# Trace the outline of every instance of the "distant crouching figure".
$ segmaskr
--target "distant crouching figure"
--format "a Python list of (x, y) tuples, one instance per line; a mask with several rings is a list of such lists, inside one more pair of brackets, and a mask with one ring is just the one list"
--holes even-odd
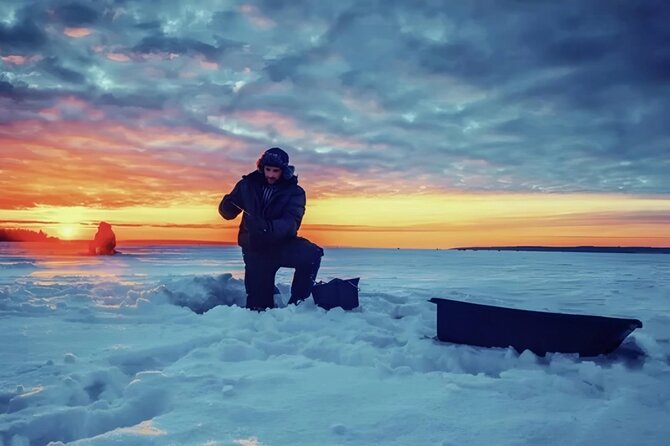
[(116, 253), (115, 247), (116, 245), (116, 238), (114, 233), (110, 224), (105, 222), (100, 222), (94, 238), (89, 245), (89, 253), (93, 255), (112, 255)]

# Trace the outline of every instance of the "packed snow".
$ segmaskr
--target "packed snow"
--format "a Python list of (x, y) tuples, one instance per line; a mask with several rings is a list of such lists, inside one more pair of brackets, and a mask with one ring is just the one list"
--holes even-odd
[[(28, 248), (28, 244), (0, 243), (0, 446), (84, 445), (420, 445), (661, 445), (670, 437), (670, 286), (670, 255), (327, 248), (318, 279), (360, 277), (360, 307), (352, 311), (320, 309), (311, 301), (258, 313), (244, 309), (243, 265), (239, 248), (231, 246), (183, 245), (119, 245), (120, 255), (104, 258)], [(489, 349), (436, 341), (436, 309), (431, 296), (528, 309), (635, 318), (644, 322), (614, 354), (592, 358), (550, 353), (544, 357), (507, 348)], [(277, 277), (278, 303), (288, 300), (292, 270), (281, 270)]]

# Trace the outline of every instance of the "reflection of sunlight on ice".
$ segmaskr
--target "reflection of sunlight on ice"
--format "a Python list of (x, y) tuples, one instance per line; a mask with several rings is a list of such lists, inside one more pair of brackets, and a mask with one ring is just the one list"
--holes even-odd
[(69, 258), (61, 256), (55, 257), (41, 256), (36, 258), (36, 265), (40, 270), (29, 273), (30, 277), (52, 281), (58, 277), (65, 278), (90, 279), (98, 280), (101, 279), (111, 280), (117, 282), (122, 275), (127, 272), (127, 266), (119, 262), (108, 262), (104, 263), (100, 259), (92, 257), (85, 257)]
[(32, 277), (47, 279), (52, 279), (58, 277), (78, 277), (115, 278), (119, 277), (117, 273), (101, 271), (78, 270), (69, 269), (65, 270), (36, 271), (29, 274)]
[(142, 436), (157, 436), (164, 435), (167, 433), (161, 430), (152, 425), (152, 420), (148, 420), (142, 422), (137, 425), (125, 428), (121, 428), (117, 430), (117, 432), (128, 433), (137, 435)]
[[(27, 275), (38, 280), (35, 284), (43, 285), (44, 286), (58, 284), (66, 284), (71, 283), (72, 279), (76, 279), (79, 283), (89, 281), (89, 282), (98, 281), (102, 279), (118, 285), (129, 286), (140, 285), (143, 282), (125, 279), (121, 279), (123, 273), (119, 272), (80, 270), (71, 270), (66, 270), (34, 271)], [(133, 274), (137, 279), (146, 277), (146, 274)]]
[(249, 437), (251, 438), (243, 439), (237, 439), (233, 440), (233, 444), (234, 443), (241, 446), (261, 446), (261, 444), (256, 437)]
[(87, 265), (100, 264), (100, 261), (83, 261), (76, 259), (38, 259), (39, 266), (50, 268), (66, 266), (71, 265)]

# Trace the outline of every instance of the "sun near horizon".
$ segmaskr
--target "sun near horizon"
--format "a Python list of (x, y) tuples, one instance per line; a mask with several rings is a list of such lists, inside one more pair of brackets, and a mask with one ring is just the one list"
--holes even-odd
[(58, 226), (57, 233), (58, 238), (65, 240), (75, 240), (80, 234), (77, 226), (73, 224), (64, 224)]

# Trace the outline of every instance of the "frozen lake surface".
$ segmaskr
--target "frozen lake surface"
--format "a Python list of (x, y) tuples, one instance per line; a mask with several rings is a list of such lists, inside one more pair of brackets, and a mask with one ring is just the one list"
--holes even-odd
[[(30, 244), (0, 244), (0, 445), (281, 445), (344, 444), (519, 445), (523, 444), (662, 445), (670, 435), (666, 420), (670, 414), (670, 255), (646, 254), (350, 249), (326, 249), (319, 279), (360, 277), (360, 309), (323, 311), (309, 300), (297, 307), (279, 308), (260, 314), (244, 310), (243, 265), (238, 247), (209, 245), (119, 245), (122, 255), (110, 257), (83, 257), (78, 250), (32, 249)], [(605, 357), (579, 358), (574, 355), (550, 354), (542, 359), (530, 353), (435, 342), (435, 306), (427, 302), (432, 296), (529, 309), (636, 318), (643, 322), (618, 351)], [(292, 270), (280, 270), (276, 281), (286, 301)], [(212, 308), (202, 315), (190, 310)]]

